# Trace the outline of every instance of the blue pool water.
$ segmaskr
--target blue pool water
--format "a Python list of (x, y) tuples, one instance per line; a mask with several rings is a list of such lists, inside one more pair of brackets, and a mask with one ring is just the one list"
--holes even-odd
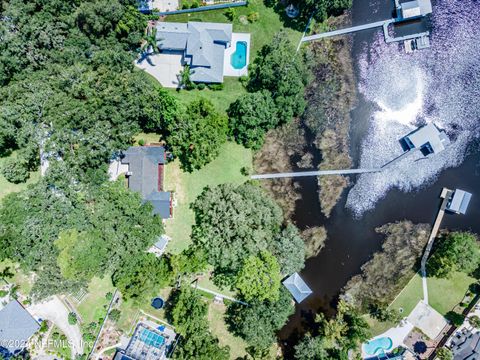
[(364, 348), (365, 352), (369, 355), (376, 355), (380, 354), (385, 351), (387, 351), (391, 349), (393, 344), (391, 338), (387, 337), (382, 337), (373, 340), (364, 344)]
[(146, 329), (144, 329), (141, 333), (139, 339), (147, 345), (155, 347), (159, 349), (161, 348), (165, 340), (163, 336), (157, 334)]
[(235, 51), (231, 56), (231, 64), (233, 68), (238, 70), (243, 68), (246, 66), (247, 62), (247, 44), (246, 42), (242, 42), (238, 41), (240, 42), (236, 42), (236, 46)]

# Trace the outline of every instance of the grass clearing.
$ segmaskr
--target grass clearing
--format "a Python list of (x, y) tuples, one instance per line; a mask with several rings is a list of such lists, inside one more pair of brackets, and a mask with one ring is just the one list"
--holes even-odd
[(225, 183), (231, 183), (240, 184), (248, 180), (247, 176), (242, 175), (240, 171), (243, 166), (252, 169), (252, 151), (232, 142), (227, 142), (220, 148), (220, 154), (216, 159), (199, 170), (189, 173), (182, 171), (178, 160), (168, 164), (165, 173), (165, 189), (168, 191), (174, 191), (177, 201), (177, 205), (174, 210), (174, 218), (166, 221), (166, 232), (172, 239), (167, 250), (173, 253), (178, 253), (187, 248), (190, 243), (191, 228), (194, 223), (194, 214), (190, 207), (190, 205), (201, 193), (206, 186), (214, 186)]
[[(26, 183), (14, 184), (7, 181), (4, 176), (0, 173), (0, 200), (8, 194), (10, 193), (17, 192), (21, 191), (27, 188), (27, 186), (36, 182), (40, 179), (40, 170), (30, 173), (30, 176)], [(7, 157), (0, 158), (0, 171), (6, 159), (11, 157), (16, 158), (16, 152), (14, 152)]]
[(71, 350), (69, 346), (67, 337), (65, 335), (58, 327), (54, 326), (51, 331), (50, 335), (47, 341), (48, 346), (47, 351), (50, 353), (55, 355), (61, 359), (67, 360), (71, 359)]
[(109, 291), (113, 294), (115, 290), (113, 285), (109, 276), (105, 276), (104, 278), (99, 278), (97, 277), (93, 278), (88, 287), (88, 293), (82, 301), (77, 307), (77, 309), (83, 321), (83, 325), (87, 325), (92, 322), (97, 322), (101, 319), (103, 319), (110, 301), (106, 299), (106, 295)]
[(224, 320), (226, 310), (226, 306), (222, 304), (218, 304), (210, 303), (208, 311), (208, 319), (211, 331), (214, 336), (218, 337), (221, 346), (229, 345), (230, 349), (230, 358), (233, 359), (242, 358), (247, 355), (246, 349), (248, 345), (244, 340), (240, 338), (235, 336), (229, 332)]
[(224, 77), (224, 89), (215, 91), (207, 88), (201, 90), (197, 89), (191, 90), (179, 90), (170, 88), (166, 89), (173, 94), (180, 102), (186, 105), (191, 102), (198, 99), (203, 98), (210, 100), (219, 111), (226, 112), (230, 104), (247, 92), (245, 88), (239, 80), (238, 78), (232, 77)]
[(16, 284), (18, 286), (18, 290), (21, 294), (25, 296), (29, 296), (31, 292), (33, 284), (33, 274), (27, 274), (21, 269), (19, 264), (7, 259), (0, 263), (0, 272), (4, 271), (8, 267), (13, 274), (14, 274), (13, 278), (7, 278), (8, 282)]
[[(427, 278), (429, 297), (429, 305), (444, 316), (462, 301), (471, 284), (476, 283), (475, 279), (461, 272), (453, 272), (450, 278), (444, 279), (431, 277)], [(410, 314), (419, 301), (423, 299), (422, 278), (417, 272), (416, 274), (388, 308), (396, 310), (404, 309), (400, 316), (406, 317)], [(367, 315), (365, 318), (371, 327), (372, 335), (375, 336), (384, 332), (396, 324), (389, 322), (382, 323), (376, 320)]]

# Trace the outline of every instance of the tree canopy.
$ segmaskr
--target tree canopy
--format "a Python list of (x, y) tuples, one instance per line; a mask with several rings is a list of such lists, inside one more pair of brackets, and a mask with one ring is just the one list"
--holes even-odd
[(184, 169), (188, 171), (192, 171), (200, 168), (214, 159), (218, 156), (220, 147), (226, 140), (228, 126), (227, 117), (217, 111), (214, 106), (209, 100), (203, 99), (199, 99), (194, 101), (188, 105), (186, 110), (176, 119), (168, 123), (168, 131), (167, 142), (172, 148), (173, 154), (179, 158)]
[(236, 335), (241, 337), (250, 345), (259, 350), (268, 349), (275, 340), (277, 331), (281, 329), (286, 323), (288, 318), (294, 311), (291, 296), (286, 289), (282, 287), (279, 292), (279, 297), (277, 301), (258, 301), (258, 300), (250, 302), (248, 306), (243, 305), (239, 303), (232, 303), (229, 307), (227, 313), (227, 322), (231, 331)]
[(427, 270), (429, 274), (438, 277), (448, 277), (452, 272), (457, 271), (463, 272), (469, 274), (475, 271), (480, 265), (480, 244), (475, 234), (464, 232), (451, 232), (443, 239), (438, 241), (433, 253), (427, 264)]
[(263, 251), (257, 256), (251, 256), (246, 259), (237, 277), (236, 286), (245, 301), (250, 302), (256, 300), (260, 301), (267, 300), (274, 301), (278, 300), (281, 277), (280, 276), (280, 267), (275, 257), (267, 251)]
[(167, 309), (167, 315), (169, 319), (175, 326), (177, 331), (181, 336), (177, 347), (172, 356), (176, 359), (195, 359), (208, 360), (212, 359), (225, 360), (229, 359), (229, 348), (220, 346), (217, 339), (210, 333), (206, 317), (208, 309), (207, 305), (195, 291), (188, 286), (174, 292), (170, 301), (171, 305)]

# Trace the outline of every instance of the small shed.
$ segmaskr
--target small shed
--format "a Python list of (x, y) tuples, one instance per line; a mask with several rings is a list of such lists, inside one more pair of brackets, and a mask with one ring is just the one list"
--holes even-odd
[(453, 194), (453, 195), (447, 205), (446, 209), (452, 212), (459, 214), (466, 214), (467, 209), (472, 196), (472, 194), (463, 190), (459, 189), (456, 189)]
[(403, 19), (409, 19), (429, 15), (432, 11), (432, 6), (430, 0), (412, 0), (414, 1), (409, 1), (401, 3), (401, 11)]
[(283, 281), (283, 285), (287, 288), (294, 298), (297, 303), (301, 303), (305, 298), (312, 294), (312, 291), (303, 280), (298, 273), (294, 273)]

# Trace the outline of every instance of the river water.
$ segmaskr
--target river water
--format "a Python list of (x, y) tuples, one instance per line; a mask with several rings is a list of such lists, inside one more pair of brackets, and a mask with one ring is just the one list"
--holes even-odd
[[(439, 195), (443, 187), (464, 189), (474, 194), (467, 215), (446, 215), (442, 227), (458, 230), (469, 230), (480, 233), (480, 156), (478, 143), (480, 120), (480, 2), (475, 0), (435, 0), (434, 15), (429, 24), (413, 23), (396, 30), (400, 34), (413, 28), (423, 30), (426, 25), (432, 32), (432, 48), (407, 55), (398, 44), (385, 44), (380, 31), (370, 30), (354, 34), (352, 53), (358, 85), (358, 104), (352, 112), (351, 139), (351, 155), (356, 165), (368, 167), (383, 164), (401, 151), (397, 140), (420, 124), (431, 121), (446, 129), (452, 140), (452, 146), (435, 158), (418, 161), (410, 159), (392, 168), (388, 175), (364, 175), (352, 179), (353, 186), (346, 190), (328, 220), (321, 214), (317, 192), (317, 180), (313, 178), (301, 178), (297, 181), (302, 191), (302, 200), (298, 201), (294, 220), (300, 228), (324, 224), (328, 233), (326, 246), (317, 257), (309, 259), (301, 275), (314, 293), (301, 304), (279, 335), (293, 344), (300, 333), (306, 330), (317, 312), (322, 311), (331, 314), (340, 290), (352, 276), (360, 272), (360, 268), (381, 246), (383, 238), (375, 233), (375, 228), (387, 223), (406, 219), (418, 223), (433, 223), (440, 203)], [(390, 18), (393, 11), (393, 0), (353, 0), (352, 25)]]

